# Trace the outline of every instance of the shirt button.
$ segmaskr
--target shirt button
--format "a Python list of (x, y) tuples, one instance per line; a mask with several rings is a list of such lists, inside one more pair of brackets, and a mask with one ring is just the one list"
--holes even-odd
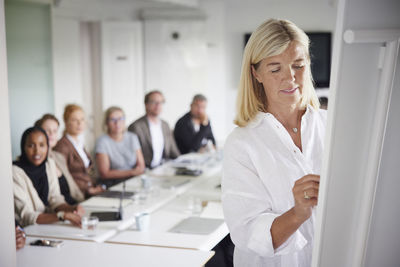
[(279, 129), (279, 128), (278, 124), (276, 127)]
[(294, 153), (296, 153), (296, 150), (293, 150)]

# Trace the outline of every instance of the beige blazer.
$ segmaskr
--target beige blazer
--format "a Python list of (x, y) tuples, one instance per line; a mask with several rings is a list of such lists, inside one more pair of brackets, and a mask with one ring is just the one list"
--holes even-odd
[(53, 150), (61, 153), (65, 157), (68, 168), (69, 171), (78, 186), (83, 193), (87, 192), (88, 188), (92, 186), (94, 182), (91, 175), (94, 175), (94, 171), (92, 161), (90, 155), (85, 151), (87, 155), (91, 162), (89, 167), (86, 168), (83, 161), (71, 142), (70, 142), (66, 136), (63, 136), (58, 142), (56, 146), (55, 146)]
[(71, 196), (74, 199), (78, 202), (82, 202), (85, 198), (83, 193), (82, 192), (79, 188), (71, 174), (68, 169), (67, 163), (65, 158), (64, 155), (56, 151), (50, 150), (48, 156), (55, 161), (56, 165), (60, 170), (66, 179), (66, 180), (68, 184)]
[(49, 191), (48, 200), (50, 206), (46, 207), (40, 198), (30, 179), (24, 171), (23, 169), (15, 165), (12, 166), (13, 177), (14, 207), (16, 220), (23, 226), (34, 224), (36, 224), (37, 217), (42, 213), (47, 212), (54, 212), (55, 208), (66, 202), (62, 194), (61, 196), (57, 175), (55, 162), (49, 158), (45, 164), (49, 187)]
[[(129, 131), (134, 133), (138, 136), (145, 161), (146, 167), (150, 167), (153, 157), (153, 152), (151, 136), (148, 121), (146, 115), (133, 122), (128, 128)], [(162, 125), (162, 129), (164, 140), (164, 144), (163, 159), (173, 159), (179, 156), (180, 154), (171, 130), (168, 125), (165, 121), (161, 120)]]

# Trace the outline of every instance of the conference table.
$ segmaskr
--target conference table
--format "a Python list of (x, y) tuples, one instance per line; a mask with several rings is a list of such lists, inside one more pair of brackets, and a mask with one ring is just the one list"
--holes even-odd
[[(223, 221), (223, 214), (220, 199), (208, 192), (213, 190), (220, 179), (219, 177), (210, 177), (203, 182), (207, 185), (211, 185), (208, 190), (204, 187), (204, 191), (200, 190), (204, 184), (200, 182), (199, 186), (195, 186), (190, 188), (185, 192), (176, 197), (166, 205), (152, 213), (149, 230), (145, 232), (137, 231), (133, 228), (129, 228), (109, 239), (105, 242), (128, 244), (154, 245), (168, 247), (197, 249), (204, 250), (210, 250), (229, 233), (226, 225)], [(217, 220), (222, 222), (211, 234), (200, 234), (190, 233), (190, 229), (184, 233), (180, 233), (172, 232), (171, 229), (179, 223), (188, 218), (199, 221), (199, 224)], [(200, 209), (195, 207), (189, 208), (195, 204), (195, 201), (201, 206)], [(193, 232), (197, 232), (196, 225), (193, 225)], [(201, 228), (203, 225), (197, 225)], [(197, 230), (202, 231), (202, 229)]]
[[(62, 240), (61, 247), (51, 247), (27, 246), (17, 251), (17, 266), (41, 267), (46, 266), (68, 267), (75, 266), (86, 266), (107, 267), (111, 266), (126, 267), (130, 266), (153, 267), (157, 267), (174, 266), (178, 267), (195, 266), (202, 266), (214, 255), (214, 251), (206, 251), (145, 246), (124, 245), (71, 240), (51, 239), (54, 240)], [(27, 237), (26, 243), (28, 244), (37, 238)]]
[[(155, 169), (148, 171), (142, 176), (133, 178), (112, 187), (108, 190), (134, 194), (128, 198), (115, 198), (93, 197), (81, 203), (87, 215), (93, 212), (106, 211), (122, 211), (122, 220), (115, 221), (99, 222), (95, 230), (86, 230), (71, 226), (68, 222), (63, 222), (46, 225), (32, 225), (25, 228), (26, 235), (30, 238), (63, 239), (68, 247), (78, 244), (84, 249), (101, 251), (114, 246), (130, 247), (137, 251), (144, 248), (161, 250), (165, 249), (166, 254), (180, 253), (187, 250), (214, 253), (210, 250), (229, 233), (223, 218), (220, 184), (222, 170), (220, 153), (210, 153), (208, 154), (190, 154), (184, 155), (173, 161), (168, 162)], [(135, 217), (144, 213), (149, 214), (149, 224), (142, 232), (137, 229)], [(176, 175), (177, 168), (186, 168), (190, 170), (202, 170), (199, 176)], [(203, 259), (201, 255), (209, 259), (213, 254), (197, 254), (193, 259)], [(204, 265), (204, 261), (200, 261), (189, 266), (199, 266)], [(147, 266), (144, 257), (141, 266)], [(24, 253), (22, 258), (28, 257), (29, 253)], [(17, 266), (26, 266), (22, 262)], [(33, 249), (29, 245), (27, 250)], [(184, 259), (186, 254), (182, 254)]]

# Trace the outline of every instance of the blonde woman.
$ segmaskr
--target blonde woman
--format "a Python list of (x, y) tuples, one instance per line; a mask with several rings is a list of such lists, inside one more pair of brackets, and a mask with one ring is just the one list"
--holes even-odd
[(90, 156), (84, 146), (84, 132), (86, 125), (84, 110), (79, 106), (74, 104), (70, 104), (65, 107), (63, 116), (65, 127), (64, 135), (53, 149), (58, 152), (64, 155), (67, 162), (68, 169), (82, 192), (87, 196), (95, 195), (105, 191), (100, 185), (96, 186), (93, 178), (94, 174), (93, 164)]
[(112, 181), (108, 184), (113, 184), (112, 180), (132, 177), (144, 173), (145, 168), (145, 164), (139, 141), (136, 134), (126, 131), (125, 120), (125, 115), (123, 111), (120, 107), (111, 107), (106, 110), (104, 118), (104, 123), (107, 133), (102, 136), (97, 140), (95, 149), (96, 153), (96, 162), (101, 179)]
[(249, 40), (244, 53), (238, 98), (238, 111), (235, 122), (238, 126), (228, 137), (224, 150), (223, 176), (222, 187), (223, 192), (222, 199), (225, 217), (235, 247), (234, 260), (235, 266), (310, 266), (313, 239), (315, 215), (313, 207), (317, 205), (319, 184), (325, 130), (326, 112), (319, 109), (319, 103), (313, 87), (310, 67), (309, 40), (305, 33), (290, 21), (271, 19), (259, 26)]
[(54, 115), (50, 114), (45, 114), (37, 121), (36, 121), (34, 126), (43, 128), (47, 134), (49, 141), (49, 150), (48, 157), (54, 160), (56, 164), (56, 169), (61, 193), (64, 197), (66, 202), (71, 205), (74, 205), (84, 200), (84, 195), (79, 188), (69, 171), (65, 157), (60, 153), (53, 150), (58, 141), (59, 123), (58, 119)]

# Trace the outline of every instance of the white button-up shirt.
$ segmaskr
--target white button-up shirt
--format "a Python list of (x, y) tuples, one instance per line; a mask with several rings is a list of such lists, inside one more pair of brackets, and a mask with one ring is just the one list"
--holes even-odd
[(151, 164), (151, 167), (155, 167), (161, 164), (162, 162), (164, 147), (164, 138), (162, 130), (161, 119), (160, 121), (159, 119), (157, 123), (154, 123), (149, 120), (148, 120), (150, 132), (152, 143), (153, 156)]
[(286, 266), (291, 267), (311, 265), (311, 259), (315, 216), (314, 212), (287, 241), (274, 251), (270, 229), (274, 219), (295, 206), (292, 191), (295, 181), (308, 174), (320, 174), (323, 152), (326, 121), (326, 110), (315, 110), (309, 105), (301, 121), (301, 131), (302, 151), (299, 150), (284, 127), (272, 114), (260, 112), (252, 122), (245, 127), (235, 129), (228, 138), (224, 150), (224, 155), (222, 189), (222, 201), (225, 218), (235, 245), (234, 260), (235, 266)]
[(68, 139), (73, 145), (75, 149), (78, 153), (82, 160), (84, 164), (85, 168), (88, 168), (90, 164), (90, 160), (87, 155), (84, 148), (84, 135), (82, 134), (78, 136), (77, 140), (72, 137), (71, 135), (67, 134), (66, 135), (66, 136)]

